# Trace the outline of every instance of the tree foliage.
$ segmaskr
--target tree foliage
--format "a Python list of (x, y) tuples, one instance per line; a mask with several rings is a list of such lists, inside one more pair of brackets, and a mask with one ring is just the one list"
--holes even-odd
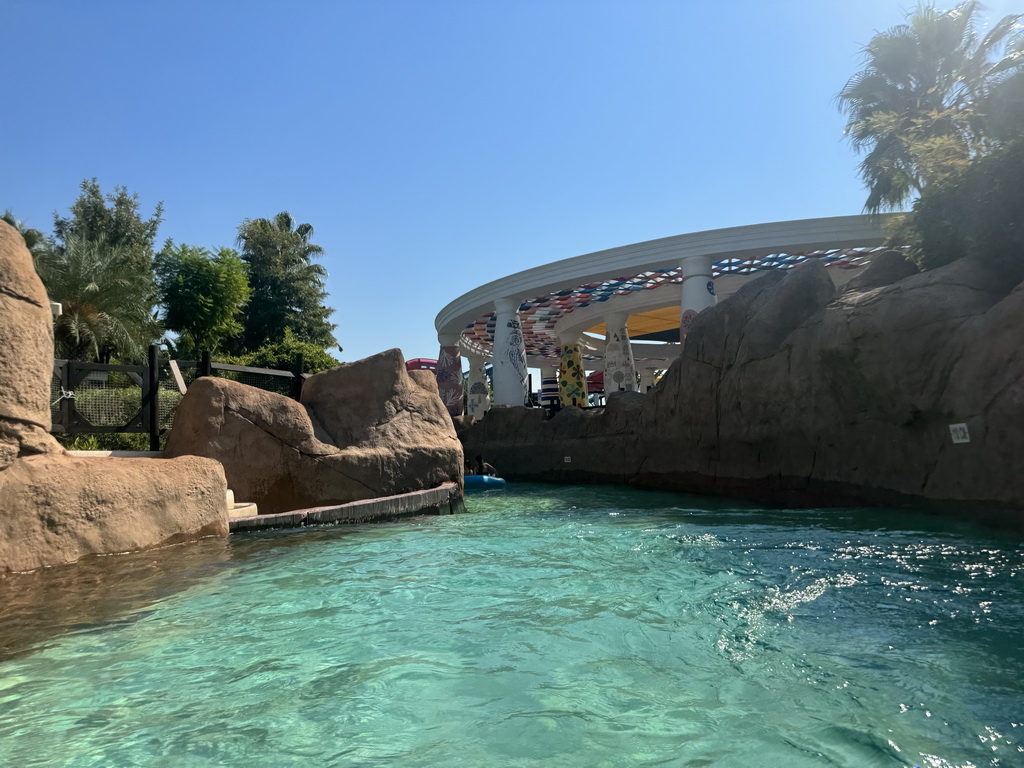
[[(1017, 140), (1024, 132), (1024, 68), (1018, 68), (1001, 80), (993, 92), (986, 109), (986, 123), (992, 138), (1002, 144)], [(1019, 58), (1024, 59), (1024, 32), (1018, 38)]]
[(54, 330), (57, 355), (67, 359), (108, 359), (111, 353), (125, 359), (144, 359), (146, 347), (159, 336), (159, 327), (152, 314), (155, 295), (152, 280), (141, 280), (135, 253), (76, 235), (67, 235), (60, 251), (45, 263), (37, 264), (37, 270), (51, 298), (62, 304), (62, 313), (56, 322)]
[(59, 248), (65, 247), (68, 240), (73, 238), (80, 242), (94, 242), (109, 246), (137, 261), (140, 269), (151, 270), (157, 231), (162, 221), (163, 205), (158, 203), (152, 216), (144, 221), (139, 211), (138, 195), (130, 193), (124, 186), (116, 186), (112, 194), (104, 196), (97, 180), (93, 178), (81, 181), (79, 196), (71, 207), (69, 217), (54, 214), (54, 234)]
[(249, 285), (244, 264), (233, 249), (222, 247), (212, 253), (204, 248), (184, 244), (176, 245), (169, 239), (154, 261), (157, 284), (160, 292), (161, 318), (164, 328), (178, 334), (177, 354), (195, 354), (204, 349), (215, 353), (224, 342), (239, 336), (244, 330), (239, 320), (250, 293)]
[(1017, 140), (973, 161), (964, 172), (928, 187), (915, 204), (910, 222), (916, 257), (922, 268), (933, 268), (966, 256), (993, 267), (1013, 286), (1024, 279), (1024, 135)]
[(178, 352), (193, 354), (202, 350), (220, 353), (278, 355), (290, 357), (300, 350), (314, 366), (329, 367), (338, 362), (323, 350), (337, 344), (329, 318), (333, 310), (324, 305), (326, 269), (315, 261), (324, 250), (312, 242), (313, 227), (298, 223), (285, 211), (270, 219), (245, 219), (237, 230), (241, 254), (227, 247), (213, 251), (168, 240), (162, 252), (154, 258), (154, 244), (164, 211), (161, 203), (147, 219), (140, 214), (139, 197), (122, 186), (105, 195), (96, 179), (85, 179), (67, 215), (54, 214), (54, 237), (23, 225), (9, 210), (2, 217), (23, 234), (51, 300), (63, 305), (64, 313), (55, 324), (56, 354), (73, 359), (143, 358), (145, 347), (160, 337), (161, 329), (154, 310), (161, 299), (160, 316), (167, 329), (177, 335)]
[(280, 370), (292, 370), (296, 354), (302, 354), (304, 358), (304, 368), (306, 372), (314, 373), (337, 366), (340, 362), (315, 343), (300, 341), (291, 330), (286, 328), (281, 339), (263, 346), (241, 358), (243, 365)]
[(160, 329), (153, 315), (156, 293), (152, 262), (153, 244), (162, 216), (162, 206), (158, 205), (153, 216), (147, 220), (142, 219), (138, 209), (138, 197), (121, 186), (105, 198), (95, 178), (81, 183), (79, 196), (71, 207), (69, 216), (54, 215), (54, 244), (42, 258), (36, 258), (36, 268), (52, 300), (61, 303), (63, 312), (55, 324), (56, 354), (72, 359), (108, 359), (111, 354), (133, 359), (143, 359), (146, 346), (158, 338)]
[(298, 225), (287, 211), (278, 214), (272, 219), (245, 219), (239, 227), (238, 238), (242, 258), (248, 266), (252, 296), (244, 314), (244, 331), (241, 341), (241, 351), (251, 351), (284, 338), (285, 330), (289, 328), (297, 339), (325, 348), (337, 345), (332, 332), (336, 326), (327, 320), (334, 311), (324, 305), (326, 269), (312, 260), (323, 254), (323, 248), (311, 242), (313, 227), (306, 223)]
[(870, 212), (899, 208), (928, 185), (963, 172), (970, 160), (998, 145), (999, 137), (988, 117), (1003, 100), (1008, 82), (1024, 71), (1024, 38), (1020, 34), (1019, 15), (1003, 17), (979, 42), (973, 22), (980, 5), (976, 0), (966, 0), (947, 13), (922, 4), (908, 15), (907, 22), (876, 35), (864, 49), (865, 68), (850, 79), (838, 96), (839, 106), (848, 116), (846, 133), (856, 150), (866, 152), (859, 171), (870, 192), (864, 208)]

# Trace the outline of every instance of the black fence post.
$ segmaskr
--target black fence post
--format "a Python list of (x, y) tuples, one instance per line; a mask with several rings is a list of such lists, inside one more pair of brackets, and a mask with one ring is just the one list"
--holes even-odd
[(157, 345), (150, 345), (148, 352), (148, 372), (147, 379), (149, 393), (144, 393), (148, 409), (148, 429), (150, 437), (150, 451), (160, 451), (159, 404), (159, 370), (158, 349)]
[(197, 373), (197, 377), (206, 376), (212, 376), (212, 366), (211, 355), (208, 349), (201, 352), (201, 357), (199, 365), (199, 369)]
[(301, 400), (301, 395), (303, 383), (304, 365), (304, 355), (301, 353), (296, 353), (294, 360), (294, 364), (293, 369), (294, 377), (292, 385), (292, 397), (297, 401)]
[(59, 404), (59, 412), (58, 423), (62, 426), (65, 433), (71, 432), (74, 385), (72, 382), (72, 361), (67, 359), (62, 367), (60, 379), (61, 397)]

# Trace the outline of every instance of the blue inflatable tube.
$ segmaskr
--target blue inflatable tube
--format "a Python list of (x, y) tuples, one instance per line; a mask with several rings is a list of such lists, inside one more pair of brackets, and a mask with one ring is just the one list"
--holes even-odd
[(465, 487), (466, 491), (488, 490), (499, 490), (505, 488), (506, 482), (504, 479), (496, 477), (484, 475), (465, 475)]

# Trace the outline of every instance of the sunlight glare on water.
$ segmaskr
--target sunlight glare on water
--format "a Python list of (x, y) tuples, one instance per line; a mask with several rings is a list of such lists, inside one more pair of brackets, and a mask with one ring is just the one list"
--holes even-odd
[(469, 497), (470, 514), (390, 524), (249, 535), (80, 564), (0, 581), (0, 759), (3, 766), (535, 766), (1024, 766), (1024, 546), (1017, 538), (888, 510), (773, 511), (709, 499), (608, 487), (510, 485), (506, 492)]

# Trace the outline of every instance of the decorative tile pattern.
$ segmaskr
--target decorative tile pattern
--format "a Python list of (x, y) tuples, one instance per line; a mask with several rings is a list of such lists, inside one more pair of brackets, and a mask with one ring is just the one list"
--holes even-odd
[(441, 346), (439, 353), (436, 375), (439, 393), (449, 412), (453, 416), (460, 416), (463, 412), (463, 380), (461, 358), (458, 346)]
[[(519, 316), (527, 357), (558, 359), (562, 354), (554, 327), (559, 319), (577, 309), (606, 301), (613, 296), (657, 288), (668, 283), (680, 284), (683, 278), (680, 268), (649, 271), (602, 282), (582, 285), (531, 299), (520, 306)], [(724, 259), (713, 264), (713, 277), (734, 274), (746, 275), (770, 269), (790, 269), (809, 259), (820, 259), (827, 267), (839, 269), (853, 269), (863, 267), (877, 254), (888, 249), (884, 247), (822, 250), (797, 254), (777, 253), (746, 259)], [(495, 313), (487, 313), (467, 326), (462, 334), (470, 340), (487, 346), (493, 345)]]
[(581, 350), (578, 344), (562, 346), (561, 361), (559, 376), (559, 397), (562, 406), (575, 406), (584, 407), (588, 405), (587, 398), (586, 376), (582, 362)]

